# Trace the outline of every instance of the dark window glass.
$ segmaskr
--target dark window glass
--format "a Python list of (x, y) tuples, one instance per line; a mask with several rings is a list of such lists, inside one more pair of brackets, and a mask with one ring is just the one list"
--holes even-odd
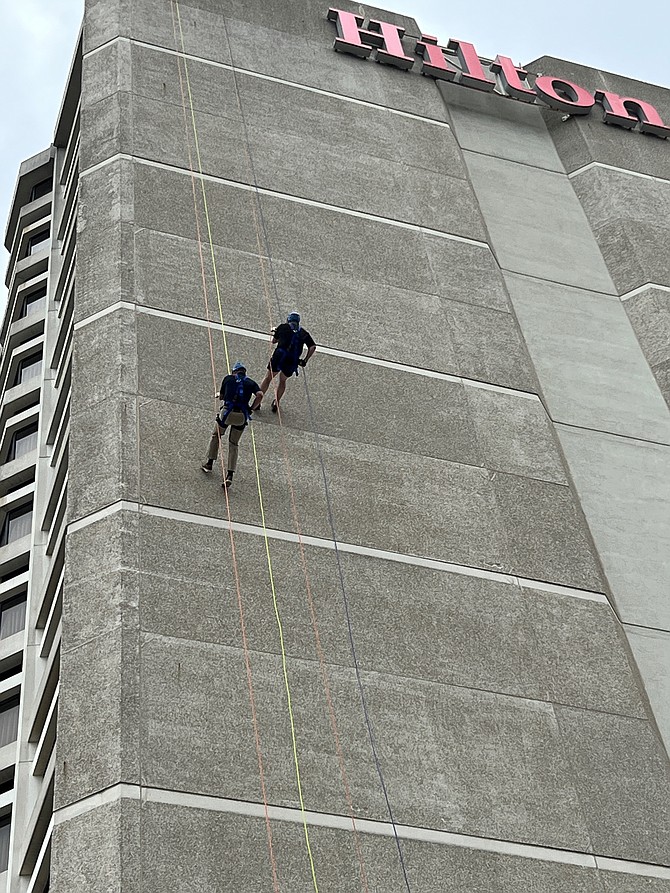
[(13, 434), (7, 460), (11, 461), (25, 455), (35, 449), (37, 445), (38, 424), (36, 423), (17, 431)]
[(0, 748), (16, 741), (18, 732), (19, 698), (17, 697), (6, 701), (0, 705)]
[(0, 819), (0, 872), (5, 872), (8, 867), (9, 852), (11, 821), (11, 817)]
[(31, 191), (30, 198), (31, 202), (46, 195), (52, 191), (52, 180), (50, 178), (42, 181), (33, 186)]
[(19, 361), (15, 382), (15, 386), (31, 380), (40, 376), (42, 368), (42, 354), (34, 354)]
[[(10, 677), (15, 676), (22, 671), (22, 660), (23, 659), (19, 658), (18, 662), (11, 665), (5, 667), (0, 673), (0, 682), (10, 678)], [(1, 786), (0, 787), (0, 793), (2, 793)]]
[(29, 571), (29, 565), (25, 565), (15, 569), (7, 574), (0, 576), (0, 583), (4, 583), (16, 578), (16, 577)]
[(27, 535), (31, 532), (32, 520), (32, 505), (22, 507), (12, 510), (7, 513), (0, 537), (0, 545), (6, 545), (15, 541)]
[(4, 602), (0, 606), (0, 641), (21, 631), (25, 628), (26, 607), (27, 599), (26, 594), (24, 593)]
[(50, 235), (49, 230), (45, 230), (29, 238), (26, 256), (30, 256), (39, 251), (45, 248)]
[(28, 295), (24, 298), (21, 310), (20, 317), (23, 318), (42, 310), (46, 303), (46, 287), (43, 288)]

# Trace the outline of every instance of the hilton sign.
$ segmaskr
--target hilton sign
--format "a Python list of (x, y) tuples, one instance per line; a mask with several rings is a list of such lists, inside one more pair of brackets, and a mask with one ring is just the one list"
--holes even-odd
[[(547, 75), (539, 75), (532, 86), (528, 83), (528, 73), (515, 65), (509, 57), (499, 56), (490, 64), (490, 71), (496, 79), (488, 77), (473, 44), (450, 39), (446, 46), (440, 46), (436, 38), (423, 34), (416, 45), (416, 52), (422, 60), (420, 73), (433, 79), (448, 81), (485, 92), (494, 92), (527, 103), (538, 102), (569, 115), (589, 115), (597, 102), (602, 108), (604, 122), (631, 130), (639, 126), (639, 131), (664, 138), (670, 137), (670, 127), (666, 126), (655, 108), (642, 100), (601, 90), (591, 93), (585, 88), (564, 79)], [(406, 53), (402, 41), (406, 30), (390, 23), (370, 20), (367, 28), (363, 28), (364, 18), (357, 14), (332, 8), (328, 12), (328, 19), (336, 24), (337, 32), (334, 50), (364, 58), (373, 56), (377, 62), (405, 70), (413, 68), (416, 59)], [(458, 68), (449, 59), (458, 59)]]

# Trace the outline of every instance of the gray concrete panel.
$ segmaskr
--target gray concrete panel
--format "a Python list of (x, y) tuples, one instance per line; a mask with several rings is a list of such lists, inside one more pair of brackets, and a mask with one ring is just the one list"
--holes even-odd
[[(408, 73), (335, 52), (332, 47), (336, 34), (335, 26), (326, 19), (327, 8), (315, 0), (287, 5), (279, 0), (266, 4), (203, 2), (180, 3), (181, 22), (186, 52), (205, 59), (229, 63), (229, 41), (236, 66), (280, 78), (443, 121), (447, 116), (434, 82), (419, 76), (418, 72)], [(124, 0), (133, 8), (121, 14), (121, 26), (117, 9), (90, 9), (84, 51), (101, 45), (118, 33), (131, 34), (135, 39), (172, 49), (182, 48), (178, 25), (176, 38), (172, 17), (160, 0)], [(419, 29), (413, 19), (391, 12), (343, 0), (339, 7), (360, 14), (380, 15), (385, 20), (406, 27), (408, 35), (418, 35)], [(407, 37), (405, 42), (408, 54), (413, 54), (416, 37)]]
[(506, 280), (510, 295), (541, 383), (549, 411), (555, 421), (635, 437), (670, 443), (670, 414), (638, 343), (623, 306), (617, 298), (565, 286), (508, 274)]
[(564, 581), (576, 587), (601, 591), (603, 583), (583, 521), (576, 502), (569, 488), (514, 475), (491, 474), (492, 484), (500, 512), (504, 520), (512, 572), (520, 575), (548, 581)]
[(538, 400), (523, 399), (517, 396), (475, 387), (466, 387), (465, 392), (472, 414), (483, 463), (488, 468), (564, 484), (567, 480), (551, 424), (542, 403)]
[[(176, 872), (188, 876), (199, 889), (220, 893), (232, 893), (242, 885), (245, 890), (261, 891), (271, 888), (272, 879), (266, 832), (262, 819), (218, 814), (204, 810), (148, 802), (141, 813), (145, 848), (144, 877), (146, 893), (163, 892)], [(584, 868), (431, 843), (403, 840), (401, 844), (411, 889), (417, 893), (443, 893), (446, 884), (452, 893), (504, 893), (516, 889), (528, 889), (540, 893), (603, 893), (596, 872)], [(396, 845), (392, 838), (358, 833), (361, 861), (357, 856), (353, 833), (310, 826), (309, 830), (319, 890), (328, 893), (362, 889), (361, 859), (370, 891), (400, 891), (404, 886)], [(280, 885), (285, 877), (291, 877), (291, 889), (299, 893), (310, 893), (313, 888), (302, 827), (293, 823), (273, 822), (272, 831)], [(184, 840), (192, 843), (177, 852), (172, 842)], [(226, 871), (222, 874), (219, 869), (223, 853), (226, 857)], [(249, 878), (248, 867), (252, 863), (256, 869), (254, 879)], [(217, 887), (211, 887), (213, 877), (217, 878)]]
[(658, 221), (651, 219), (644, 221), (631, 221), (624, 218), (593, 228), (619, 294), (623, 294), (649, 283), (666, 284), (670, 283), (670, 263), (666, 249), (670, 235), (667, 228), (660, 225)]
[(670, 864), (670, 816), (666, 807), (670, 790), (670, 769), (666, 753), (650, 723), (636, 719), (556, 707), (566, 759), (571, 763), (584, 817), (596, 854), (665, 865)]
[[(499, 582), (344, 553), (340, 560), (359, 664), (365, 670), (638, 716), (645, 715), (622, 640), (608, 606)], [(240, 647), (237, 591), (231, 567), (229, 531), (179, 521), (142, 516), (140, 529), (142, 628), (149, 633)], [(304, 561), (298, 544), (272, 540), (270, 546), (273, 575), (280, 603), (287, 655), (314, 661), (319, 660), (313, 625), (317, 627), (324, 657), (331, 664), (352, 666), (338, 567), (333, 551), (305, 546)], [(278, 653), (277, 629), (271, 601), (264, 538), (234, 533), (249, 645), (258, 652)], [(311, 592), (316, 620), (311, 619), (307, 592)]]
[[(562, 746), (552, 709), (534, 702), (366, 673), (362, 676), (389, 794), (398, 822), (580, 849), (590, 846), (580, 814), (576, 792), (561, 751)], [(142, 645), (143, 770), (146, 784), (257, 801), (260, 795), (242, 654), (225, 648), (146, 636)], [(307, 809), (347, 813), (327, 711), (322, 707), (321, 679), (316, 666), (293, 660), (288, 666), (304, 797)], [(279, 658), (254, 653), (251, 658), (268, 799), (274, 803), (297, 806), (297, 794), (291, 759), (292, 749)], [(364, 816), (385, 819), (385, 807), (366, 735), (353, 671), (333, 668), (331, 677), (336, 695), (336, 709), (355, 808)], [(218, 672), (209, 672), (214, 661)]]
[(105, 805), (55, 825), (52, 838), (51, 889), (73, 893), (140, 893), (142, 843), (140, 832), (142, 807), (138, 801), (122, 800), (115, 803)]
[[(616, 126), (606, 126), (602, 120), (602, 108), (597, 104), (589, 116), (574, 116), (564, 123), (559, 112), (547, 111), (545, 115), (548, 127), (558, 152), (569, 172), (594, 161), (659, 177), (670, 178), (670, 158), (665, 140), (631, 132)], [(530, 63), (529, 70), (566, 78), (592, 91), (601, 90), (613, 92), (623, 97), (629, 96), (651, 103), (658, 111), (666, 124), (670, 121), (670, 91), (662, 87), (552, 57), (543, 57)]]
[[(533, 391), (537, 387), (529, 366), (527, 354), (511, 315), (476, 304), (488, 300), (498, 302), (497, 293), (502, 294), (501, 278), (494, 274), (488, 250), (449, 240), (434, 238), (425, 243), (429, 256), (417, 245), (418, 257), (408, 261), (425, 291), (397, 287), (374, 279), (375, 274), (363, 268), (343, 274), (332, 259), (332, 268), (316, 271), (304, 264), (284, 260), (273, 252), (272, 269), (264, 258), (265, 289), (260, 258), (249, 253), (215, 247), (215, 257), (224, 319), (257, 331), (269, 330), (279, 319), (278, 299), (284, 313), (297, 306), (316, 340), (335, 348)], [(206, 316), (198, 243), (145, 230), (136, 237), (137, 300), (152, 306), (201, 317)], [(220, 320), (209, 246), (205, 246), (203, 258), (210, 319)], [(479, 272), (477, 292), (472, 293), (457, 282), (474, 266)], [(433, 278), (430, 267), (438, 264), (445, 269)], [(401, 243), (402, 230), (391, 233)], [(278, 288), (275, 295), (272, 274)]]
[[(323, 435), (394, 447), (400, 452), (449, 459), (467, 464), (565, 482), (559, 455), (540, 401), (479, 389), (461, 384), (318, 353), (311, 364), (310, 387), (312, 399), (320, 408)], [(225, 371), (221, 332), (139, 313), (137, 317), (142, 394), (160, 398), (166, 396), (189, 405), (212, 406), (212, 398)], [(230, 362), (242, 356), (251, 377), (261, 381), (271, 347), (268, 341), (228, 335)], [(289, 427), (311, 431), (312, 424), (300, 378), (295, 381)], [(212, 383), (210, 336), (217, 360), (216, 385)], [(99, 363), (105, 371), (109, 363), (102, 351)], [(431, 411), (431, 426), (423, 424), (428, 407)], [(94, 368), (97, 359), (92, 339), (93, 361), (86, 368)], [(500, 423), (504, 414), (505, 436), (500, 435)], [(394, 395), (390, 403), (379, 398), (384, 394)], [(366, 423), (361, 425), (361, 409), (365, 412)], [(99, 324), (101, 336), (106, 327)], [(180, 354), (184, 360), (174, 362)]]
[(670, 487), (667, 474), (670, 451), (669, 447), (558, 425), (557, 431), (588, 523), (607, 577), (620, 618), (627, 623), (670, 630), (670, 606), (667, 599), (670, 545)]
[(624, 301), (623, 305), (644, 353), (647, 361), (652, 368), (670, 360), (670, 289), (666, 290), (650, 287)]
[[(443, 460), (413, 455), (410, 463), (395, 449), (321, 436), (320, 446), (335, 514), (338, 535), (343, 541), (498, 570), (512, 570), (524, 576), (536, 576), (590, 589), (601, 587), (595, 560), (590, 553), (586, 532), (579, 522), (569, 489), (560, 485), (511, 476)], [(225, 517), (226, 507), (216, 478), (203, 480), (199, 466), (210, 430), (212, 413), (153, 400), (140, 408), (140, 455), (143, 501), (199, 514)], [(254, 424), (268, 526), (284, 529), (291, 502), (283, 446), (290, 456), (293, 482), (304, 532), (325, 537), (333, 536), (327, 518), (320, 461), (312, 436), (285, 427), (279, 432), (276, 418), (266, 412)], [(237, 474), (233, 513), (235, 520), (260, 523), (250, 437), (245, 434)], [(147, 460), (159, 449), (165, 457), (163, 466)], [(529, 531), (527, 540), (514, 531), (516, 524)], [(165, 426), (172, 433), (166, 447), (164, 434)]]
[(666, 182), (638, 176), (631, 173), (599, 167), (595, 167), (584, 171), (573, 177), (571, 181), (590, 222), (596, 227), (620, 220), (633, 221), (641, 223), (664, 222), (670, 213), (670, 180)]
[[(82, 86), (81, 105), (82, 109), (91, 109), (104, 100), (120, 92), (129, 92), (131, 88), (131, 74), (132, 70), (131, 47), (127, 41), (113, 41), (92, 55), (85, 56), (82, 62)], [(85, 138), (91, 136), (85, 129), (81, 128)]]
[(133, 257), (134, 227), (127, 223), (117, 223), (110, 226), (88, 226), (77, 235), (78, 250), (76, 262), (76, 298), (74, 315), (77, 322), (120, 301), (132, 301), (134, 294), (134, 276)]
[(617, 873), (608, 871), (598, 873), (604, 888), (604, 893), (668, 893), (670, 889), (670, 878), (646, 877), (628, 873)]
[(75, 322), (120, 300), (132, 299), (133, 289), (132, 239), (133, 231), (131, 224), (134, 212), (132, 169), (128, 162), (117, 160), (80, 178), (77, 223), (77, 243), (78, 247), (76, 267), (77, 291)]
[(76, 333), (73, 340), (72, 381), (72, 402), (77, 412), (107, 400), (112, 396), (135, 396), (138, 388), (138, 357), (135, 314), (132, 310), (121, 309), (87, 324), (84, 330)]
[(83, 49), (84, 55), (112, 40), (122, 34), (127, 35), (130, 20), (129, 16), (132, 0), (85, 0), (85, 7), (83, 37)]
[(64, 584), (62, 649), (65, 653), (99, 636), (121, 627), (132, 629), (137, 627), (139, 602), (139, 585), (135, 576), (138, 568), (136, 539), (139, 531), (139, 515), (129, 512), (120, 512), (84, 528), (68, 534)]
[(496, 254), (502, 267), (506, 270), (609, 293), (615, 290), (582, 207), (574, 193), (571, 183), (564, 175), (501, 159), (465, 152), (466, 160), (477, 197), (483, 212)]
[(666, 402), (670, 407), (670, 291), (650, 287), (628, 299), (624, 303), (625, 310), (652, 371)]
[(548, 137), (546, 125), (539, 107), (507, 99), (496, 93), (465, 89), (461, 85), (445, 82), (438, 82), (439, 89), (449, 109), (451, 123), (459, 144), (462, 149), (563, 173), (565, 169), (552, 142)]
[(614, 280), (621, 293), (648, 283), (670, 284), (670, 268), (667, 255), (668, 227), (663, 225), (670, 214), (670, 183), (637, 176), (624, 172), (597, 167), (580, 173), (571, 181), (590, 221)]
[(667, 751), (670, 753), (670, 706), (667, 695), (670, 685), (670, 633), (625, 624), (624, 629), (632, 651), (644, 681), (646, 692)]
[(132, 151), (132, 111), (130, 94), (117, 93), (81, 111), (82, 129), (89, 135), (80, 150), (80, 164), (83, 171), (120, 153), (128, 153)]
[(122, 399), (110, 397), (104, 401), (72, 414), (69, 455), (68, 518), (72, 521), (122, 499), (136, 499), (138, 474), (136, 425), (137, 401), (134, 397)]
[(55, 810), (120, 782), (139, 784), (140, 780), (139, 733), (139, 641), (136, 633), (128, 633), (118, 629), (98, 637), (64, 654), (60, 673), (59, 718), (56, 767)]

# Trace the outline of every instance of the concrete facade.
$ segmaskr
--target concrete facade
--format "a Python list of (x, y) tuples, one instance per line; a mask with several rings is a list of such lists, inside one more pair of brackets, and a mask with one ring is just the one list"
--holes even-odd
[[(598, 893), (670, 892), (670, 616), (668, 605), (670, 411), (667, 384), (670, 281), (662, 248), (670, 146), (664, 140), (561, 114), (422, 76), (333, 51), (334, 27), (316, 0), (85, 0), (80, 95), (74, 70), (54, 145), (61, 251), (70, 216), (76, 218), (76, 292), (59, 341), (71, 345), (71, 377), (52, 373), (69, 396), (66, 547), (57, 618), (28, 631), (38, 645), (57, 628), (59, 673), (53, 704), (48, 822), (33, 863), (8, 868), (6, 891), (69, 893), (235, 890)], [(265, 405), (242, 440), (239, 467), (229, 497), (201, 468), (227, 352), (260, 381), (269, 351), (267, 331), (295, 307), (320, 346), (306, 373), (289, 383), (280, 418)], [(670, 91), (543, 58), (528, 68), (650, 100), (670, 120)], [(420, 28), (411, 18), (345, 1), (341, 8), (403, 26), (405, 51), (413, 55)], [(49, 269), (49, 309), (58, 319), (67, 268)], [(60, 405), (56, 385), (44, 418)], [(24, 762), (35, 759), (27, 735)]]

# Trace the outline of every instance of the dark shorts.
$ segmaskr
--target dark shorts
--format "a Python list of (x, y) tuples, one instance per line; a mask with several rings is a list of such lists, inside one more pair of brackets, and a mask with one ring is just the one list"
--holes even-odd
[(289, 357), (282, 351), (275, 351), (270, 359), (267, 368), (274, 373), (281, 372), (286, 376), (290, 377), (296, 373), (298, 368), (298, 364), (296, 359)]

